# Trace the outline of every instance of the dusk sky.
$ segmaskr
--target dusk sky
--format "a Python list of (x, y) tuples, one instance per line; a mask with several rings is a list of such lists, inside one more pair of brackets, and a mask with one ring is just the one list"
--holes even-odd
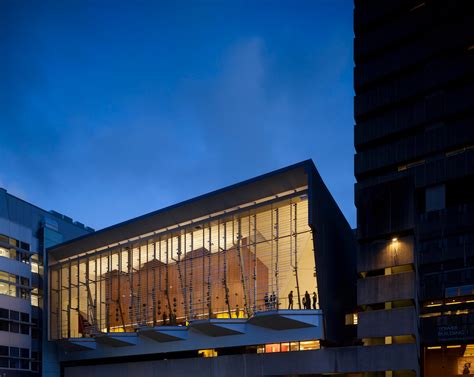
[(234, 2), (230, 1), (133, 1), (0, 1), (0, 185), (11, 193), (48, 210), (53, 209), (97, 229), (108, 226), (311, 157), (351, 226), (355, 227), (353, 159), (353, 43), (353, 0), (273, 1)]

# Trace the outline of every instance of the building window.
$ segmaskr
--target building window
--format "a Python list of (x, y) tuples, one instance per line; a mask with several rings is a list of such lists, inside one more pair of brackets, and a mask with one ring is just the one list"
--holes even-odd
[(32, 338), (34, 339), (38, 339), (39, 337), (39, 333), (37, 328), (32, 328), (31, 335)]
[(39, 363), (37, 362), (32, 362), (31, 365), (31, 370), (35, 372), (39, 372)]
[(208, 357), (216, 357), (217, 355), (217, 351), (213, 349), (207, 349), (203, 350), (199, 350), (198, 353), (199, 356), (207, 358)]
[(14, 297), (29, 299), (30, 295), (30, 290), (29, 286), (30, 282), (28, 278), (23, 277), (12, 274), (4, 271), (0, 271), (0, 294), (8, 295)]
[(31, 291), (31, 305), (34, 306), (38, 307), (39, 305), (39, 299), (38, 292), (38, 288), (33, 288)]
[(290, 351), (299, 351), (299, 342), (290, 342)]
[(20, 360), (20, 369), (22, 369), (26, 370), (30, 369), (30, 364), (29, 360)]
[(315, 350), (320, 349), (320, 344), (319, 340), (310, 340), (308, 341), (297, 341), (278, 343), (274, 343), (262, 345), (257, 346), (257, 353), (266, 353), (285, 352), (302, 351), (311, 350)]
[(357, 325), (358, 321), (358, 313), (352, 313), (350, 314), (346, 314), (345, 317), (345, 325)]
[(29, 335), (29, 327), (30, 329), (29, 325), (25, 324), (21, 324), (20, 326), (20, 330), (21, 334)]
[(19, 369), (20, 365), (20, 363), (19, 359), (14, 358), (10, 358), (10, 368), (13, 369)]
[(315, 350), (320, 348), (320, 346), (319, 341), (313, 340), (311, 341), (301, 341), (300, 344), (300, 351), (311, 350)]
[(19, 333), (20, 328), (19, 324), (14, 322), (10, 322), (10, 332), (17, 333)]
[(269, 353), (280, 352), (281, 350), (280, 343), (275, 343), (271, 344), (266, 344), (265, 347), (265, 353)]
[(427, 212), (439, 210), (445, 208), (446, 197), (445, 190), (445, 185), (436, 185), (438, 186), (427, 187), (425, 193), (425, 211)]
[(0, 318), (4, 318), (8, 319), (9, 317), (9, 311), (8, 309), (0, 308)]
[(0, 368), (21, 369), (26, 370), (30, 370), (30, 350), (27, 348), (10, 347), (4, 346), (0, 346)]
[(0, 312), (1, 318), (5, 318), (5, 320), (0, 320), (0, 331), (7, 331), (29, 335), (30, 331), (30, 314), (28, 313), (5, 309), (6, 308), (0, 308)]
[(38, 254), (35, 254), (31, 255), (31, 262), (30, 260), (31, 267), (31, 271), (34, 273), (40, 273), (40, 266), (41, 264), (40, 257)]
[(34, 262), (32, 262), (31, 265), (31, 271), (34, 273), (39, 273), (39, 267), (38, 263)]
[(17, 347), (10, 347), (10, 356), (15, 357), (19, 357), (20, 353), (20, 349)]
[(290, 343), (288, 342), (284, 343), (281, 343), (281, 352), (289, 352), (290, 350)]
[[(25, 263), (29, 263), (29, 254), (30, 246), (28, 243), (22, 242), (4, 235), (0, 235), (0, 242), (4, 243), (0, 248), (0, 257), (3, 257), (16, 260)], [(18, 250), (15, 248), (26, 250), (24, 251)], [(11, 245), (13, 247), (8, 247), (7, 245)]]
[(0, 331), (9, 331), (9, 322), (4, 320), (0, 320)]

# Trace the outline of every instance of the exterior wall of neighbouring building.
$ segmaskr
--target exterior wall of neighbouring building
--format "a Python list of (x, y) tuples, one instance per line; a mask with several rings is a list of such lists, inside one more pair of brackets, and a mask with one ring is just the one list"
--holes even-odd
[(355, 0), (354, 22), (355, 38), (354, 42), (355, 136), (355, 174), (357, 181), (355, 195), (359, 247), (358, 262), (358, 293), (359, 317), (358, 336), (364, 345), (409, 342), (417, 344), (419, 359), (414, 365), (421, 365), (425, 377), (469, 374), (469, 364), (474, 361), (472, 352), (474, 307), (474, 98), (474, 42), (472, 30), (474, 11), (471, 1), (404, 0), (396, 1)]
[[(72, 238), (91, 232), (93, 230), (57, 213), (47, 212), (8, 193), (4, 189), (0, 189), (0, 352), (0, 373), (9, 376), (38, 376), (49, 369), (47, 361), (49, 354), (45, 351), (49, 346), (45, 341), (43, 330), (47, 324), (44, 310), (47, 299), (43, 294), (48, 285), (44, 278), (45, 248)], [(55, 362), (54, 370), (59, 371)]]

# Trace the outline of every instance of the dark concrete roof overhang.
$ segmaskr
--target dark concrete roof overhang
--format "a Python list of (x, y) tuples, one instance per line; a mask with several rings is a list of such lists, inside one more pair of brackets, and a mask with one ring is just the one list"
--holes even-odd
[(97, 231), (93, 233), (59, 244), (48, 249), (48, 255), (51, 261), (59, 260), (129, 239), (177, 224), (214, 213), (246, 203), (302, 187), (308, 184), (308, 175), (317, 171), (311, 159), (232, 185), (164, 208), (126, 221)]

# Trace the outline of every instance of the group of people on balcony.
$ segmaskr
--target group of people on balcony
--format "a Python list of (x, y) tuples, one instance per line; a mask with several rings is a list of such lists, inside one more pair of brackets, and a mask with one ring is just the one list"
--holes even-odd
[[(317, 308), (318, 298), (317, 294), (314, 290), (311, 296), (308, 291), (306, 291), (302, 298), (303, 309), (308, 309), (308, 310), (312, 309), (316, 310)], [(279, 305), (277, 305), (278, 300), (274, 291), (272, 294), (265, 293), (264, 302), (265, 310), (277, 309)], [(288, 295), (288, 309), (290, 310), (294, 309), (294, 297), (292, 289)]]
[[(317, 306), (317, 296), (316, 292), (313, 291), (312, 298), (310, 295), (307, 290), (302, 299), (303, 308), (306, 309), (312, 309), (316, 310)], [(294, 309), (293, 296), (293, 291), (291, 290), (288, 295), (288, 309), (290, 310)]]
[(269, 293), (265, 293), (264, 300), (265, 310), (276, 309), (277, 307), (277, 298), (275, 292), (271, 292), (273, 293), (270, 295), (267, 294)]

